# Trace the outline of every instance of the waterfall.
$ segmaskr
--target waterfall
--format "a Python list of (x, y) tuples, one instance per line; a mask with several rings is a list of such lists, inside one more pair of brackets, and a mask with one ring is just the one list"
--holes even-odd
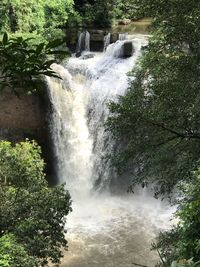
[(87, 194), (93, 188), (95, 184), (99, 184), (99, 188), (109, 186), (109, 176), (112, 171), (110, 167), (110, 162), (106, 158), (108, 152), (112, 152), (113, 142), (108, 134), (105, 130), (104, 124), (109, 114), (107, 106), (108, 102), (115, 99), (119, 95), (124, 93), (128, 86), (128, 78), (126, 74), (134, 65), (140, 53), (140, 49), (142, 44), (143, 39), (134, 39), (134, 45), (136, 51), (134, 55), (128, 59), (121, 59), (116, 56), (120, 51), (123, 41), (119, 41), (109, 46), (106, 53), (91, 59), (83, 60), (79, 58), (72, 58), (64, 66), (53, 64), (52, 68), (63, 80), (57, 80), (48, 78), (50, 99), (53, 105), (52, 124), (52, 134), (54, 141), (56, 158), (57, 156), (58, 175), (61, 182), (66, 182), (68, 187), (74, 192), (78, 190), (77, 184), (82, 184), (81, 189), (82, 194), (84, 187)]
[(87, 31), (83, 31), (85, 32), (81, 32), (78, 38), (78, 40), (76, 48), (76, 54), (80, 56), (83, 51), (90, 51), (90, 33)]
[(104, 47), (103, 51), (106, 51), (107, 47), (110, 45), (111, 39), (111, 33), (107, 33), (109, 34), (105, 35), (104, 40)]
[(127, 73), (134, 67), (141, 52), (141, 47), (147, 43), (144, 37), (136, 37), (132, 40), (135, 51), (133, 56), (125, 59), (118, 57), (124, 41), (119, 41), (108, 46), (106, 53), (96, 53), (94, 57), (86, 60), (79, 58), (71, 58), (62, 65), (53, 64), (52, 68), (63, 79), (47, 78), (50, 100), (52, 105), (51, 116), (51, 127), (57, 166), (57, 170), (60, 183), (65, 182), (73, 200), (73, 212), (68, 218), (67, 225), (69, 245), (69, 250), (62, 266), (81, 267), (94, 266), (92, 267), (112, 266), (125, 267), (130, 266), (133, 261), (144, 265), (153, 266), (158, 257), (148, 249), (157, 232), (163, 229), (168, 229), (170, 224), (168, 219), (171, 211), (167, 205), (156, 200), (147, 194), (113, 196), (110, 192), (111, 181), (119, 179), (109, 160), (106, 156), (114, 151), (115, 143), (110, 135), (105, 129), (104, 125), (109, 115), (109, 110), (107, 105), (110, 100), (117, 100), (118, 95), (123, 95), (127, 90), (129, 83)]
[(118, 40), (117, 42), (112, 44), (108, 46), (106, 51), (106, 55), (111, 57), (118, 58), (123, 57), (124, 49), (123, 47), (125, 42), (127, 41), (120, 41)]
[(73, 80), (72, 75), (62, 65), (53, 64), (52, 66), (53, 70), (59, 74), (62, 80), (51, 79), (47, 78), (48, 83), (50, 88), (49, 95), (50, 100), (53, 105), (53, 112), (51, 118), (53, 140), (55, 145), (54, 148), (57, 159), (57, 170), (59, 179), (61, 183), (67, 182), (67, 187), (74, 196), (78, 194), (81, 198), (80, 192), (84, 196), (89, 194), (91, 187), (90, 179), (91, 179), (92, 162), (91, 158), (92, 154), (92, 142), (89, 136), (89, 131), (87, 125), (87, 112), (88, 92), (86, 92), (81, 84)]
[(119, 40), (122, 41), (127, 39), (127, 33), (119, 33)]

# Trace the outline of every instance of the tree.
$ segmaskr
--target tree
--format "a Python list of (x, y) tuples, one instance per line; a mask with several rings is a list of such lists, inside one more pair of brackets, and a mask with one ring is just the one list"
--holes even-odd
[[(159, 249), (161, 257), (165, 260), (165, 266), (174, 260), (187, 260), (191, 259), (197, 262), (200, 258), (200, 222), (199, 220), (200, 216), (200, 212), (199, 208), (200, 204), (200, 194), (199, 196), (200, 188), (200, 169), (193, 174), (193, 183), (185, 185), (183, 189), (185, 194), (183, 199), (180, 201), (178, 209), (176, 216), (178, 220), (178, 224), (169, 231), (160, 234), (156, 244), (154, 244), (154, 249)], [(198, 266), (200, 265), (200, 261)]]
[(64, 36), (63, 32), (61, 28), (65, 26), (68, 21), (73, 17), (75, 16), (75, 12), (73, 8), (73, 0), (45, 0), (43, 9), (44, 7), (45, 22), (43, 32), (44, 32), (44, 36), (49, 40), (53, 38), (60, 38)]
[(191, 173), (198, 165), (198, 161), (200, 153), (200, 115), (199, 111), (200, 101), (200, 96), (199, 92), (200, 84), (200, 52), (199, 48), (200, 32), (200, 18), (199, 14), (200, 8), (200, 1), (191, 0), (189, 5), (187, 0), (181, 1), (181, 6), (179, 0), (161, 1), (159, 0), (135, 1), (141, 13), (153, 17), (152, 32), (153, 36), (149, 39), (149, 45), (143, 49), (143, 54), (138, 65), (137, 69), (133, 72), (134, 80), (125, 96), (119, 98), (118, 102), (109, 104), (112, 115), (108, 121), (108, 127), (116, 138), (119, 139), (122, 145), (118, 151), (118, 157), (115, 163), (123, 170), (129, 168), (133, 171), (134, 180), (132, 184), (139, 183), (153, 187), (157, 196), (160, 194), (170, 194), (180, 181), (188, 182), (192, 179)]
[(66, 217), (71, 210), (71, 200), (68, 192), (61, 186), (50, 188), (47, 183), (44, 172), (44, 161), (40, 158), (41, 151), (35, 142), (25, 141), (14, 146), (9, 142), (0, 142), (0, 223), (0, 236), (4, 236), (12, 233), (15, 237), (17, 242), (22, 245), (29, 255), (38, 259), (41, 264), (45, 264), (48, 260), (57, 263), (62, 255), (61, 249), (67, 247), (67, 242), (65, 238), (64, 230), (66, 221)]
[(135, 2), (135, 0), (129, 1), (116, 0), (115, 3), (114, 7), (114, 11), (113, 14), (115, 19), (122, 19), (124, 18), (134, 20), (136, 19), (143, 18), (143, 13), (142, 15), (139, 9), (138, 11), (138, 6)]
[[(51, 0), (40, 0), (36, 1), (32, 0), (3, 0), (0, 5), (0, 15), (1, 19), (0, 24), (0, 33), (6, 31), (16, 33), (16, 32), (25, 33), (29, 32), (43, 35), (51, 39), (55, 37), (56, 29), (58, 32), (58, 34), (63, 33), (58, 29), (66, 23), (71, 13), (73, 13), (73, 0), (57, 0), (59, 1)], [(49, 33), (55, 31), (53, 36)], [(48, 29), (50, 31), (47, 33)]]
[(0, 90), (3, 90), (5, 88), (10, 88), (15, 94), (19, 94), (20, 92), (31, 93), (41, 90), (46, 86), (44, 86), (43, 77), (44, 75), (59, 78), (57, 74), (51, 69), (51, 64), (57, 61), (53, 56), (58, 55), (63, 55), (65, 56), (69, 54), (68, 49), (63, 50), (56, 48), (60, 45), (63, 44), (63, 40), (58, 39), (47, 43), (43, 42), (38, 44), (33, 42), (36, 40), (32, 38), (25, 38), (21, 37), (9, 38), (6, 32), (0, 42), (0, 60), (1, 64), (0, 85)]
[(89, 1), (75, 1), (75, 8), (81, 15), (83, 22), (87, 25), (92, 25), (90, 24), (100, 27), (109, 27), (112, 25), (112, 21), (114, 17), (114, 13), (115, 1), (111, 0), (112, 1), (102, 0), (93, 0)]
[(134, 2), (129, 0), (125, 1), (119, 0), (114, 1), (114, 0), (109, 1), (107, 0), (75, 0), (75, 9), (81, 14), (83, 22), (87, 25), (90, 24), (88, 25), (94, 24), (95, 26), (102, 27), (111, 27), (114, 21), (117, 19), (127, 18), (132, 19), (136, 18), (135, 14), (136, 12), (135, 11), (137, 7)]
[(13, 235), (9, 234), (11, 235), (5, 235), (0, 238), (0, 266), (3, 267), (39, 267), (39, 265), (36, 259), (28, 255), (23, 246), (17, 243)]

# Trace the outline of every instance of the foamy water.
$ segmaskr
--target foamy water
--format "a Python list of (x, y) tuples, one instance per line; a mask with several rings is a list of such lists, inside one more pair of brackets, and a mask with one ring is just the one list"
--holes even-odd
[(103, 195), (94, 196), (82, 202), (73, 202), (73, 211), (68, 218), (67, 225), (68, 234), (65, 236), (69, 242), (69, 251), (65, 253), (65, 256), (60, 266), (65, 267), (117, 267), (126, 267), (133, 266), (132, 262), (148, 266), (154, 266), (159, 260), (157, 253), (150, 250), (151, 244), (159, 232), (170, 228), (172, 223), (169, 219), (173, 211), (166, 203), (163, 203), (149, 196), (141, 196), (128, 195), (124, 197), (115, 197), (103, 194)]

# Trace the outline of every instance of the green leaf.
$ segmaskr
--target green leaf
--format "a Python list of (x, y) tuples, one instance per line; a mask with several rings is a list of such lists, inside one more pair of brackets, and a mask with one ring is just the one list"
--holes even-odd
[(4, 46), (8, 44), (8, 34), (5, 32), (3, 36), (2, 42)]
[(50, 67), (54, 62), (55, 64), (55, 60), (48, 60), (50, 61), (46, 61), (43, 65), (45, 67)]
[(44, 47), (45, 43), (42, 43), (38, 45), (35, 52), (36, 52), (37, 55), (39, 55), (42, 51)]
[(47, 49), (52, 49), (57, 47), (63, 44), (64, 42), (65, 41), (61, 39), (57, 39), (55, 40), (54, 40), (48, 43), (46, 46)]

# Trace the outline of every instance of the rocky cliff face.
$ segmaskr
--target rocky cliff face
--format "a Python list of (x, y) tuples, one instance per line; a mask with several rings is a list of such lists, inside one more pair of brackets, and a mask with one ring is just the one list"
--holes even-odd
[(13, 142), (19, 142), (24, 140), (27, 138), (30, 140), (36, 140), (37, 142), (42, 148), (43, 157), (47, 163), (46, 171), (49, 178), (52, 183), (54, 174), (53, 165), (53, 155), (51, 147), (48, 128), (47, 113), (47, 101), (45, 101), (44, 97), (31, 95), (21, 95), (18, 97), (10, 92), (4, 92), (0, 94), (0, 140), (7, 140)]
[(46, 134), (46, 130), (47, 126), (45, 118), (46, 114), (46, 109), (44, 103), (39, 96), (27, 95), (22, 95), (19, 97), (15, 96), (12, 92), (4, 92), (0, 94), (0, 140), (6, 140), (17, 141), (25, 139), (23, 138), (28, 138), (36, 136), (42, 140), (45, 134)]

